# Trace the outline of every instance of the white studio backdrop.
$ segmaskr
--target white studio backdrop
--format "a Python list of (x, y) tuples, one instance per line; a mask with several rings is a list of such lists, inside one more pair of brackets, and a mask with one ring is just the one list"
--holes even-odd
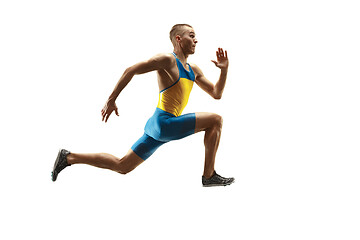
[[(359, 69), (360, 59), (359, 8), (356, 1), (177, 1), (0, 1), (0, 44), (1, 164), (0, 168), (2, 239), (48, 238), (55, 239), (276, 239), (360, 239), (359, 177), (360, 159)], [(205, 189), (201, 186), (204, 153), (202, 133), (164, 145), (150, 158), (130, 174), (123, 176), (110, 171), (82, 165), (72, 166), (63, 171), (55, 183), (51, 182), (51, 171), (59, 147), (76, 152), (107, 152), (121, 157), (142, 134), (145, 123), (155, 109), (158, 98), (156, 73), (136, 76), (118, 98), (119, 117), (112, 115), (107, 124), (101, 122), (100, 111), (120, 76), (127, 67), (161, 52), (171, 52), (173, 48), (167, 34), (175, 23), (188, 23), (194, 27), (199, 42), (195, 54), (188, 60), (197, 64), (211, 81), (216, 82), (220, 72), (211, 61), (218, 46), (228, 50), (230, 65), (228, 79), (223, 98), (219, 101), (213, 100), (195, 85), (185, 112), (209, 111), (221, 114), (224, 119), (222, 138), (217, 156), (216, 169), (222, 175), (236, 177), (236, 183), (228, 187)]]

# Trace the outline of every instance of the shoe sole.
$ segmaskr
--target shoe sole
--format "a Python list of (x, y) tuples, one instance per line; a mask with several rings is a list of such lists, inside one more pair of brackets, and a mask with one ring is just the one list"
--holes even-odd
[(61, 154), (62, 149), (60, 149), (57, 156), (53, 169), (52, 174), (52, 181), (55, 182), (57, 178), (58, 173), (55, 173), (56, 166), (57, 166), (60, 160)]
[(203, 187), (212, 187), (223, 186), (225, 186), (223, 187), (228, 186), (234, 183), (235, 181), (234, 179), (233, 181), (227, 184), (213, 184), (203, 185)]

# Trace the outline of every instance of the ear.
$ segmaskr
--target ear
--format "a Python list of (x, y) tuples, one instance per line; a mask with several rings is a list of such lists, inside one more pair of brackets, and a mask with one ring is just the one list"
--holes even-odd
[(176, 35), (176, 40), (178, 43), (181, 39), (181, 36), (180, 35)]

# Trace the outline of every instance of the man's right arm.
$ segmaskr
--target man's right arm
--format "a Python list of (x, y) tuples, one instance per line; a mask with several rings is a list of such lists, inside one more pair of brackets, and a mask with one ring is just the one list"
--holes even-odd
[(126, 69), (121, 77), (117, 83), (114, 89), (106, 103), (102, 111), (103, 120), (107, 121), (113, 110), (118, 115), (117, 109), (115, 101), (121, 92), (126, 86), (130, 82), (134, 75), (142, 74), (153, 71), (163, 69), (167, 69), (171, 64), (171, 56), (168, 54), (158, 54), (146, 61), (140, 62)]

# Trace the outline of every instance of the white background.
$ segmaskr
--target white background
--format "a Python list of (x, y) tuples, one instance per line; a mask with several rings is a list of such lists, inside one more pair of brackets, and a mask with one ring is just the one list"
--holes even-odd
[[(278, 239), (360, 239), (359, 147), (360, 59), (359, 8), (356, 1), (322, 1), (318, 0), (286, 1), (194, 1), (43, 1), (0, 1), (0, 50), (1, 158), (0, 173), (1, 195), (1, 239)], [(197, 64), (211, 81), (216, 82), (220, 71), (211, 62), (218, 46), (228, 50), (230, 65), (227, 85), (222, 99), (216, 102), (195, 86), (185, 112), (207, 111), (219, 113), (224, 117), (223, 134), (217, 157), (216, 169), (222, 175), (236, 177), (236, 183), (226, 188), (202, 188), (201, 183), (204, 153), (202, 133), (164, 145), (149, 159), (132, 173), (124, 176), (110, 171), (83, 165), (72, 166), (63, 171), (55, 184), (51, 180), (51, 171), (59, 147), (75, 152), (107, 152), (121, 157), (142, 134), (144, 125), (155, 109), (158, 98), (156, 73), (135, 76), (117, 100), (121, 117), (111, 116), (107, 125), (101, 122), (100, 111), (120, 76), (127, 67), (161, 52), (171, 52), (173, 48), (167, 34), (175, 23), (188, 23), (194, 26), (199, 42), (195, 54), (188, 60)]]

